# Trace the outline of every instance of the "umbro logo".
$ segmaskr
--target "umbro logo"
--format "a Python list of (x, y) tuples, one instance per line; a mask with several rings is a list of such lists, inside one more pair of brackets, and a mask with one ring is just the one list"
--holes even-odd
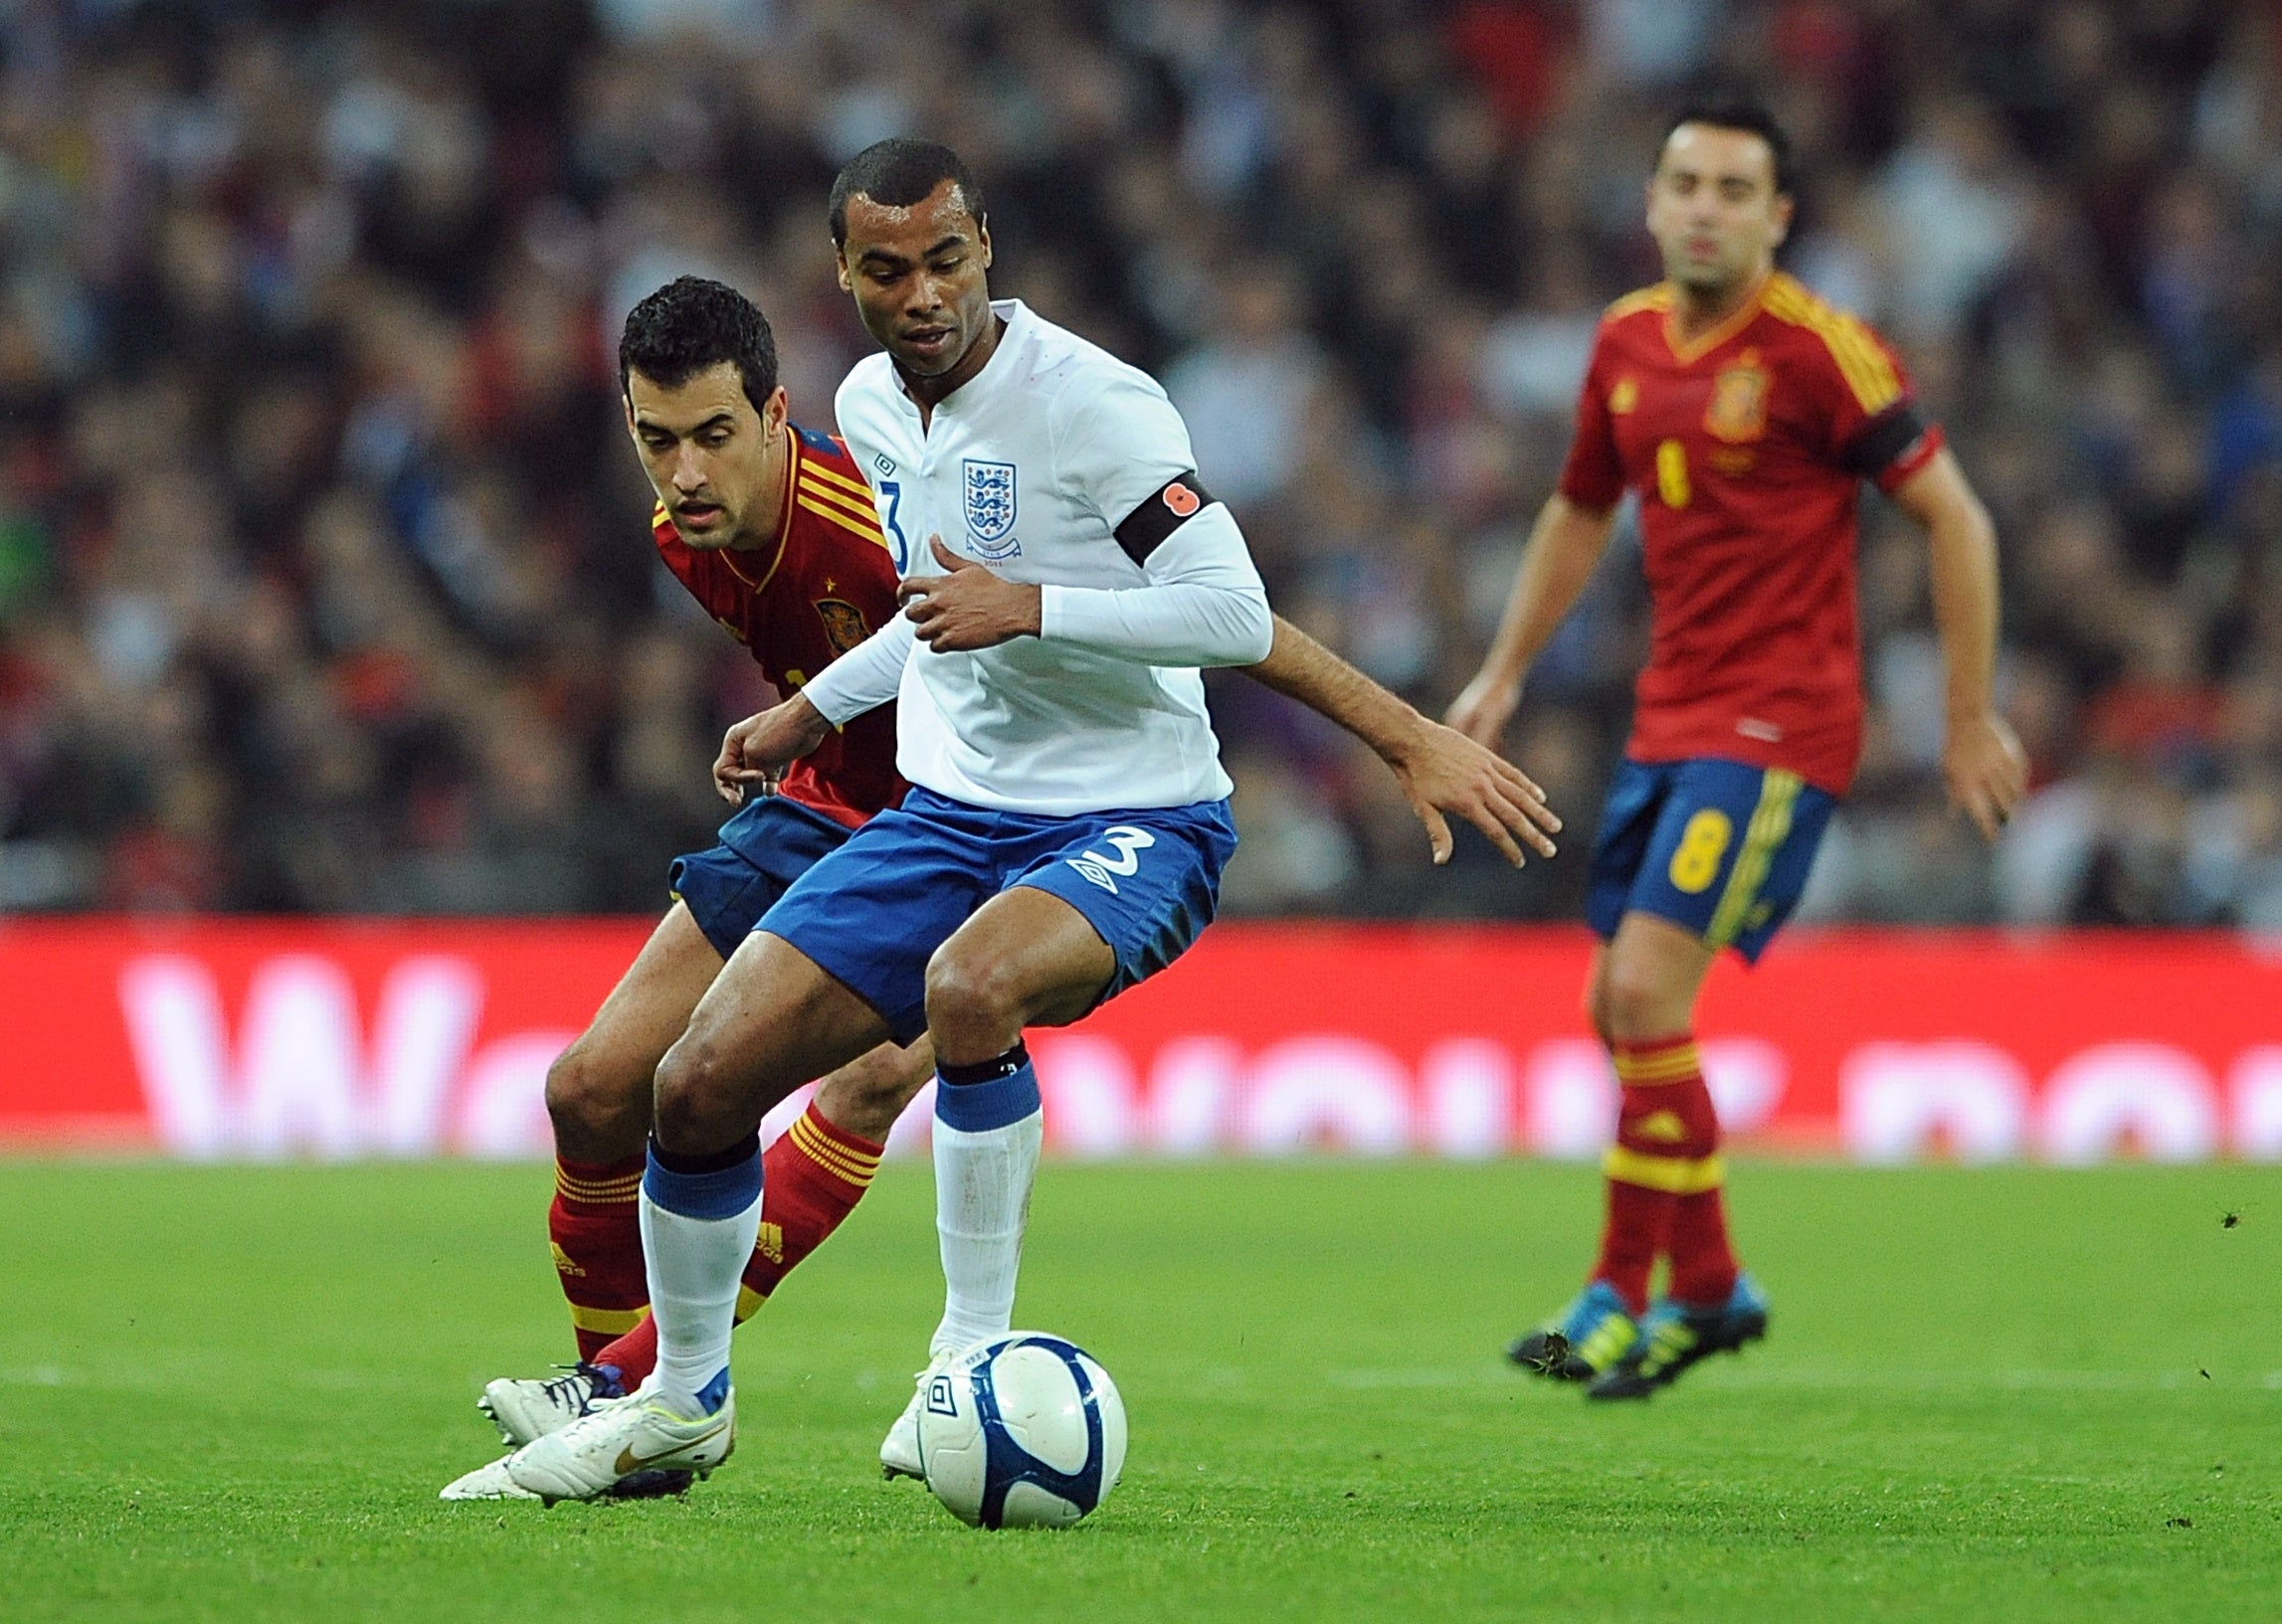
[(958, 1412), (954, 1385), (948, 1374), (938, 1374), (930, 1380), (925, 1407), (929, 1412), (947, 1416), (956, 1416)]

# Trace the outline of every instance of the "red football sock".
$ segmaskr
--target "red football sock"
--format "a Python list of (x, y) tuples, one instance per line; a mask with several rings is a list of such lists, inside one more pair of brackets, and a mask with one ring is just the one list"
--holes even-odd
[(1672, 1225), (1670, 1295), (1679, 1302), (1702, 1308), (1725, 1304), (1733, 1292), (1740, 1270), (1727, 1230), (1722, 1187), (1715, 1186), (1678, 1197)]
[(1607, 1216), (1600, 1254), (1591, 1278), (1613, 1285), (1634, 1317), (1645, 1312), (1649, 1275), (1668, 1235), (1674, 1198), (1665, 1191), (1643, 1187), (1611, 1176), (1606, 1178)]
[(1635, 1315), (1646, 1309), (1648, 1280), (1656, 1256), (1671, 1247), (1680, 1198), (1717, 1182), (1716, 1126), (1692, 1036), (1686, 1033), (1652, 1042), (1612, 1045), (1612, 1056), (1621, 1093), (1616, 1139), (1605, 1158), (1609, 1217), (1593, 1278), (1612, 1284)]
[(623, 1336), (647, 1319), (647, 1283), (637, 1204), (647, 1158), (638, 1155), (615, 1162), (595, 1165), (557, 1159), (556, 1191), (547, 1217), (553, 1255), (570, 1312), (581, 1359), (590, 1358), (615, 1337)]
[[(735, 1318), (739, 1324), (756, 1312), (784, 1277), (834, 1231), (862, 1196), (876, 1171), (883, 1148), (831, 1124), (813, 1104), (764, 1154), (761, 1223), (756, 1245), (744, 1271)], [(648, 1376), (658, 1357), (655, 1320), (647, 1319), (588, 1358), (588, 1362), (617, 1369), (622, 1387), (630, 1390)]]

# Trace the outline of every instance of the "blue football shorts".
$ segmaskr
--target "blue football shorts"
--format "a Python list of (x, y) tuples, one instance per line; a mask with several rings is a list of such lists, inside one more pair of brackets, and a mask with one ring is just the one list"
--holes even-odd
[(705, 851), (678, 856), (670, 865), (668, 885), (673, 896), (685, 905), (708, 941), (726, 961), (774, 903), (813, 865), (846, 842), (853, 831), (817, 811), (780, 796), (755, 796), (722, 826), (718, 843)]
[(1103, 1000), (1165, 968), (1195, 940), (1216, 913), (1220, 875), (1237, 840), (1226, 801), (1056, 817), (980, 809), (914, 787), (900, 809), (879, 813), (799, 878), (762, 919), (760, 928), (779, 936), (864, 999), (883, 1017), (898, 1043), (908, 1044), (925, 1030), (925, 970), (932, 953), (984, 904), (1013, 885), (1030, 886), (1062, 898), (1082, 914), (1113, 952), (1117, 964)]
[(1613, 938), (1624, 913), (1638, 910), (1692, 931), (1713, 948), (1731, 947), (1753, 963), (1795, 908), (1836, 799), (1791, 773), (1711, 757), (1650, 765), (1624, 759), (1612, 783), (1592, 857), (1587, 904), (1587, 920), (1602, 940)]

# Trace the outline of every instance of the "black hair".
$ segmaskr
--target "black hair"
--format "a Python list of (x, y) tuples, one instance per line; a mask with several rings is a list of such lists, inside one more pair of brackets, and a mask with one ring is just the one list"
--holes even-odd
[(627, 392), (630, 373), (635, 371), (666, 389), (676, 388), (698, 372), (724, 361), (737, 365), (744, 394), (758, 413), (778, 385), (778, 362), (772, 330), (763, 312), (739, 291), (715, 280), (684, 274), (640, 301), (627, 316), (618, 350), (622, 392)]
[(980, 226), (987, 213), (981, 189), (957, 153), (936, 142), (899, 137), (878, 141), (857, 154), (838, 173), (830, 195), (829, 220), (835, 246), (846, 246), (847, 207), (851, 198), (860, 194), (883, 206), (898, 208), (919, 204), (946, 180), (954, 183), (969, 214)]
[(1790, 138), (1767, 106), (1747, 99), (1701, 101), (1684, 107), (1666, 122), (1658, 152), (1676, 129), (1690, 123), (1750, 133), (1761, 138), (1769, 147), (1773, 162), (1775, 192), (1780, 195), (1794, 195), (1796, 182)]

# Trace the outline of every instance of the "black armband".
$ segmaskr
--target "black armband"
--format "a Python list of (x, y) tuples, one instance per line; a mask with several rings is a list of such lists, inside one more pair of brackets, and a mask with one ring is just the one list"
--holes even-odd
[(1113, 531), (1119, 546), (1136, 565), (1141, 565), (1183, 524), (1217, 499), (1204, 489), (1193, 469), (1176, 476), (1146, 498)]
[(1846, 470), (1863, 478), (1876, 478), (1908, 452), (1928, 432), (1928, 424), (1912, 402), (1904, 399), (1868, 421), (1845, 450), (1841, 459)]

